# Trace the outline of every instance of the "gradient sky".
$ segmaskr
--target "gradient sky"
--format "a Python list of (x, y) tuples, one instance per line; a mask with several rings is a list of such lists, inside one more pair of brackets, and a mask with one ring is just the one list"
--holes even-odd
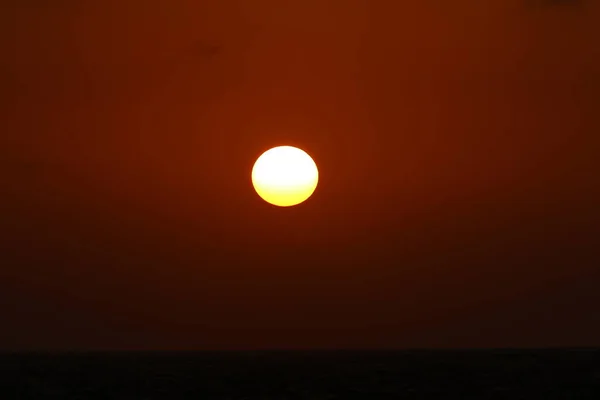
[[(597, 1), (490, 0), (426, 1), (359, 0), (59, 1), (24, 0), (1, 3), (0, 17), (0, 349), (198, 349), (564, 346), (600, 345), (600, 5)], [(258, 198), (250, 183), (252, 162), (266, 149), (281, 144), (297, 145), (311, 154), (320, 168), (320, 186), (307, 202), (290, 210), (273, 207)]]

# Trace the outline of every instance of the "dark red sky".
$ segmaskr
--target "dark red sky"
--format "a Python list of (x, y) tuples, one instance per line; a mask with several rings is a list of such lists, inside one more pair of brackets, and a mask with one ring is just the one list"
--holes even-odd
[[(441, 347), (600, 345), (600, 8), (597, 2), (524, 0), (396, 1), (371, 0), (57, 1), (5, 1), (0, 8), (0, 349), (211, 349), (339, 347)], [(260, 201), (249, 182), (252, 163), (265, 149), (282, 144), (297, 145), (313, 155), (322, 176), (315, 195), (301, 206), (282, 210)]]

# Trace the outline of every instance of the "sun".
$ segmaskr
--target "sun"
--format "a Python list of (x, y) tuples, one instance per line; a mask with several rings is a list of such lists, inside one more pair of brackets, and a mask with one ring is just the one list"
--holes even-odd
[(259, 196), (268, 203), (282, 207), (294, 206), (307, 200), (314, 192), (318, 183), (318, 169), (312, 158), (304, 151), (298, 148), (290, 146), (278, 146), (264, 152), (256, 161), (253, 167), (251, 177), (254, 188)]

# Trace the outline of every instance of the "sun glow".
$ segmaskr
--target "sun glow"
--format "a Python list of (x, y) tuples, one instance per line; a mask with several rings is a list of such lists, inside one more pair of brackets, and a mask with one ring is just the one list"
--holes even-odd
[(279, 146), (271, 149), (262, 154), (255, 163), (251, 175), (253, 185), (258, 195), (267, 202), (274, 205), (284, 207), (297, 205), (308, 199), (315, 191), (318, 181), (318, 169), (312, 158), (303, 150), (289, 146)]

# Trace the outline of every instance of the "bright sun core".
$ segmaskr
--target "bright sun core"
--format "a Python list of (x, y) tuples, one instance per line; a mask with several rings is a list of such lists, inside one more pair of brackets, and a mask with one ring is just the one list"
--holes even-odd
[(318, 169), (312, 158), (305, 152), (299, 148), (288, 146), (279, 146), (265, 152), (257, 159), (252, 170), (252, 183), (258, 195), (265, 201), (274, 205), (284, 207), (292, 206), (302, 203), (312, 195), (316, 188), (318, 181)]

